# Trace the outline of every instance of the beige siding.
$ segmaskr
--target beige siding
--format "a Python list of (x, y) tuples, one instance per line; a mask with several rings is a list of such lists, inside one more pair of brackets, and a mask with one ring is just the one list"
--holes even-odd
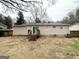
[(28, 35), (28, 29), (31, 29), (31, 27), (13, 27), (13, 35)]
[[(61, 26), (56, 26), (56, 28), (55, 28), (52, 26), (39, 26), (40, 34), (43, 35), (56, 35), (54, 34), (59, 35), (63, 35), (71, 33), (69, 31), (69, 27), (67, 26), (62, 26), (63, 28), (61, 30)], [(33, 26), (27, 26), (25, 27), (14, 27), (13, 30), (13, 35), (28, 35), (28, 29), (31, 29), (33, 32)]]
[(61, 29), (61, 26), (56, 26), (56, 28), (53, 28), (53, 26), (45, 26), (47, 27), (44, 26), (40, 27), (41, 36), (42, 35), (56, 35), (54, 34), (58, 35), (62, 35), (69, 34), (69, 27), (67, 26), (63, 26), (63, 29)]

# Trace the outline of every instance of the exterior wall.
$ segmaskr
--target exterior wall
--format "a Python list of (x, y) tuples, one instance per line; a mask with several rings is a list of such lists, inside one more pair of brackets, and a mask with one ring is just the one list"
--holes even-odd
[(28, 29), (29, 29), (33, 28), (29, 26), (27, 27), (13, 27), (13, 35), (28, 35)]
[(41, 35), (61, 35), (59, 36), (64, 35), (71, 33), (69, 31), (69, 27), (67, 26), (62, 26), (63, 28), (61, 30), (61, 26), (56, 26), (55, 28), (52, 26), (41, 26), (43, 27), (39, 27)]
[[(43, 35), (65, 35), (71, 33), (69, 31), (69, 27), (67, 26), (56, 26), (55, 28), (52, 26), (38, 26), (40, 31), (40, 34)], [(13, 35), (28, 35), (28, 29), (31, 29), (33, 32), (33, 26), (28, 26), (24, 27), (13, 27)], [(63, 27), (62, 29), (60, 28)]]

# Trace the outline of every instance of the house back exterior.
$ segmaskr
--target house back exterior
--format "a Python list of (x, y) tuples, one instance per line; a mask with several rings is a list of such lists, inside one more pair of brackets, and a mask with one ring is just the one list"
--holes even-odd
[(48, 35), (48, 36), (52, 35), (56, 35), (63, 36), (69, 34), (70, 34), (69, 28), (69, 24), (65, 24), (57, 23), (28, 23), (30, 24), (17, 25), (16, 24), (13, 28), (13, 35), (28, 35), (28, 30), (31, 30), (33, 35), (35, 32), (36, 34), (35, 28), (39, 29), (40, 33), (40, 35)]

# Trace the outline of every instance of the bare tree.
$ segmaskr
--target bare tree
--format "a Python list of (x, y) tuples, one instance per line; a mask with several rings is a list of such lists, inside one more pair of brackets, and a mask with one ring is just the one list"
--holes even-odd
[[(41, 0), (37, 1), (39, 0), (0, 0), (0, 4), (2, 4), (5, 9), (10, 10), (17, 10), (26, 11), (26, 12), (30, 9), (27, 7), (31, 7), (32, 4), (41, 4)], [(50, 1), (48, 0), (46, 0), (48, 1)], [(50, 0), (51, 1), (53, 0)]]
[[(46, 10), (49, 5), (45, 8), (42, 6), (44, 5), (42, 0), (41, 0), (41, 4), (33, 4), (32, 2), (32, 6), (30, 8), (30, 12), (32, 15), (32, 19), (36, 20), (34, 21), (38, 23), (39, 22), (41, 22), (42, 19), (48, 17), (46, 11)], [(39, 21), (39, 20), (40, 20), (41, 21)]]
[(79, 9), (77, 9), (75, 13), (71, 12), (69, 13), (67, 17), (63, 17), (65, 18), (60, 22), (62, 23), (71, 24), (71, 25), (75, 23), (79, 23)]
[(10, 11), (15, 10), (19, 11), (17, 10), (26, 11), (27, 12), (28, 11), (27, 7), (31, 7), (29, 6), (32, 2), (33, 3), (37, 4), (41, 2), (39, 1), (34, 1), (22, 0), (0, 0), (0, 2), (5, 10), (10, 10), (8, 11), (12, 10)]
[[(38, 20), (36, 19), (40, 20), (46, 16), (47, 16), (46, 12), (46, 8), (43, 8), (43, 3), (46, 1), (48, 2), (48, 6), (53, 4), (55, 0), (4, 0), (0, 0), (0, 4), (2, 5), (4, 9), (3, 10), (4, 13), (2, 14), (5, 14), (5, 12), (9, 11), (7, 12), (13, 12), (11, 11), (19, 13), (18, 12), (18, 11), (29, 12), (32, 14), (32, 18), (30, 19)], [(5, 11), (4, 12), (4, 10), (5, 10)]]

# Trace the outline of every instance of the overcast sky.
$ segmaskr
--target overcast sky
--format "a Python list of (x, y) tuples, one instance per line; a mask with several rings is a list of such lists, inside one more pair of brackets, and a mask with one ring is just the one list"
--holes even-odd
[[(77, 1), (79, 0), (56, 0), (56, 4), (52, 6), (47, 8), (47, 13), (50, 18), (49, 20), (52, 21), (62, 20), (64, 16), (65, 17), (69, 12), (73, 11), (78, 7), (79, 3)], [(15, 13), (9, 15), (13, 15), (10, 17), (14, 17), (13, 18), (17, 16), (16, 13), (14, 14)], [(46, 3), (48, 2), (43, 3), (45, 4), (45, 8), (47, 6)], [(1, 11), (0, 10), (0, 12), (1, 12)]]
[(58, 0), (55, 5), (54, 4), (51, 8), (50, 6), (47, 11), (50, 18), (52, 18), (53, 21), (62, 20), (63, 18), (64, 17), (70, 12), (75, 10), (79, 5), (78, 1), (77, 3), (78, 0)]

